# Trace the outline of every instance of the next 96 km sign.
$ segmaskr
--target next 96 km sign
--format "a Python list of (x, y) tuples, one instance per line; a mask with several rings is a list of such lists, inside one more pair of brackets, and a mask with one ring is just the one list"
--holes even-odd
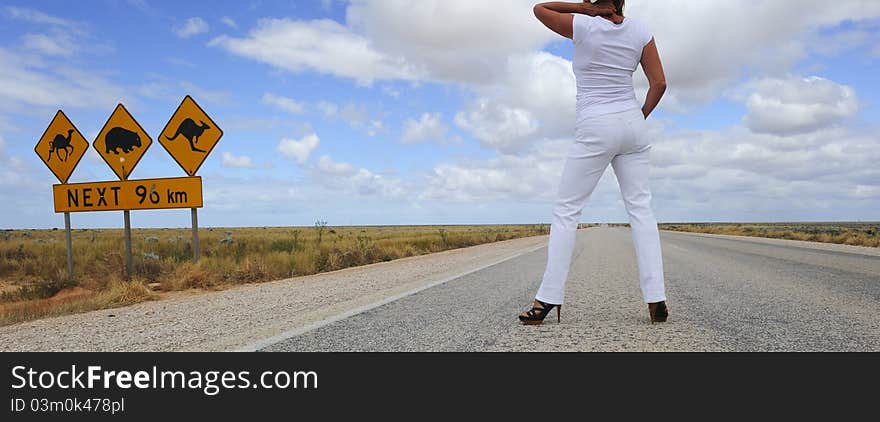
[(152, 179), (66, 184), (53, 184), (55, 212), (82, 212), (186, 208), (203, 208), (202, 185), (201, 177), (188, 177)]

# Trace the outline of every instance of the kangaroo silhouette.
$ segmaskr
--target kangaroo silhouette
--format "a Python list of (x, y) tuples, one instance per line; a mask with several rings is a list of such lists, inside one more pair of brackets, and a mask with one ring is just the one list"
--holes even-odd
[(210, 126), (200, 120), (201, 125), (197, 125), (190, 117), (181, 122), (175, 134), (171, 137), (165, 136), (169, 141), (173, 141), (179, 136), (184, 136), (189, 142), (192, 151), (205, 153), (205, 151), (200, 149), (195, 146), (195, 143), (198, 143), (199, 138)]
[[(55, 153), (59, 161), (65, 162), (69, 156), (74, 150), (74, 146), (70, 145), (71, 140), (71, 136), (74, 131), (72, 129), (68, 131), (67, 137), (65, 137), (60, 134), (55, 135), (55, 136), (51, 143), (47, 161), (51, 161), (51, 157), (53, 152)], [(60, 150), (65, 150), (65, 156), (63, 159), (60, 155)]]
[(136, 147), (141, 147), (141, 140), (139, 134), (121, 127), (113, 127), (107, 134), (105, 138), (105, 154), (109, 154), (111, 151), (115, 154), (119, 155), (119, 150), (121, 147), (123, 153), (129, 153)]

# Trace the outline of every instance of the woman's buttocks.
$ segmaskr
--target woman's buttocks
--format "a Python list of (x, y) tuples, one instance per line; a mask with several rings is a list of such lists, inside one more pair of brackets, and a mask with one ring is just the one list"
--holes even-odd
[(623, 111), (585, 118), (577, 124), (575, 142), (581, 144), (587, 144), (599, 151), (604, 151), (611, 154), (624, 154), (636, 151), (642, 151), (650, 147), (649, 135), (644, 117), (640, 109), (632, 109)]

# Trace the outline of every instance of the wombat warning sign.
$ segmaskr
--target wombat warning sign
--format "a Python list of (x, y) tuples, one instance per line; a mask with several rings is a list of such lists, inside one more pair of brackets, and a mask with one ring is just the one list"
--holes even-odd
[(204, 161), (223, 135), (223, 131), (218, 126), (191, 97), (187, 95), (169, 121), (159, 136), (159, 142), (183, 169), (190, 176), (194, 176)]
[(94, 147), (111, 168), (120, 180), (126, 180), (151, 144), (153, 140), (121, 103), (119, 103), (93, 143)]

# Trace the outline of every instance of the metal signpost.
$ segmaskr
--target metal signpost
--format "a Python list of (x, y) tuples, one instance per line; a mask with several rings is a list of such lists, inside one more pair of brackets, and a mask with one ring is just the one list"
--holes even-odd
[[(195, 101), (191, 96), (187, 95), (183, 100), (158, 137), (159, 142), (189, 176), (194, 176), (207, 157), (217, 144), (223, 135), (223, 131), (219, 127)], [(193, 243), (193, 259), (198, 262), (199, 256), (198, 220), (197, 208), (193, 207), (191, 211), (192, 217)]]
[[(93, 143), (93, 145), (98, 153), (111, 168), (120, 180), (126, 180), (152, 143), (152, 139), (122, 104), (118, 104)], [(130, 210), (124, 209), (124, 221), (126, 264), (126, 274), (129, 279), (133, 273), (130, 215)]]
[(92, 144), (120, 180), (83, 183), (68, 183), (70, 176), (90, 145), (60, 109), (35, 147), (35, 152), (56, 176), (61, 184), (52, 185), (55, 213), (64, 213), (69, 277), (74, 278), (70, 212), (123, 211), (124, 215), (126, 275), (131, 278), (133, 270), (130, 211), (135, 210), (174, 209), (191, 209), (194, 259), (198, 260), (199, 250), (197, 209), (203, 207), (202, 178), (194, 175), (224, 133), (219, 128), (188, 94), (160, 135), (160, 142), (190, 177), (185, 177), (130, 180), (129, 176), (152, 143), (152, 139), (121, 103), (117, 106)]
[[(61, 184), (66, 184), (75, 168), (90, 146), (81, 133), (64, 113), (59, 109), (34, 148), (35, 152), (57, 178)], [(74, 277), (70, 212), (64, 212), (67, 255), (68, 278), (73, 279)]]

